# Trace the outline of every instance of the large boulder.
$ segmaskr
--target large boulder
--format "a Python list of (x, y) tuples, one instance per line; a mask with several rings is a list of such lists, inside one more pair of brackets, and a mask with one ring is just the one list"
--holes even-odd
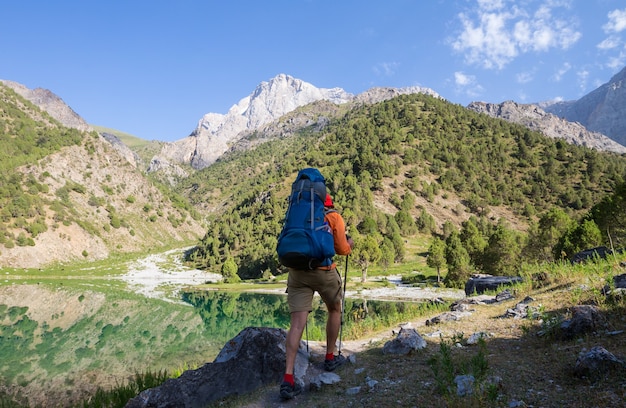
[(522, 278), (517, 276), (496, 276), (484, 274), (475, 274), (465, 283), (465, 295), (470, 296), (476, 294), (481, 294), (487, 291), (493, 290), (497, 290), (504, 286), (510, 286), (514, 284), (522, 282)]
[(570, 261), (575, 264), (578, 263), (583, 263), (590, 260), (599, 259), (605, 259), (612, 254), (611, 250), (605, 246), (601, 246), (593, 248), (586, 249), (575, 254), (571, 257)]
[[(213, 402), (231, 395), (239, 395), (248, 393), (262, 386), (280, 382), (285, 369), (285, 347), (286, 331), (281, 329), (247, 327), (226, 344), (212, 363), (208, 363), (198, 369), (186, 371), (178, 378), (168, 380), (159, 386), (142, 392), (127, 403), (126, 408), (172, 408), (176, 407), (193, 408), (205, 407)], [(308, 363), (307, 358), (301, 346), (297, 361), (296, 371), (306, 370)]]

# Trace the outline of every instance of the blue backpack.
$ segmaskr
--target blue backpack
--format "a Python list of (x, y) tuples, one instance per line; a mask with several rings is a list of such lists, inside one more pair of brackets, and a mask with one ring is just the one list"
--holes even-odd
[(324, 219), (324, 203), (326, 196), (325, 180), (321, 173), (316, 168), (307, 168), (300, 170), (293, 184), (282, 231), (278, 238), (277, 248), (278, 260), (283, 266), (303, 270), (311, 270), (321, 266), (327, 266), (332, 264), (332, 259), (335, 254), (333, 234), (328, 224)]

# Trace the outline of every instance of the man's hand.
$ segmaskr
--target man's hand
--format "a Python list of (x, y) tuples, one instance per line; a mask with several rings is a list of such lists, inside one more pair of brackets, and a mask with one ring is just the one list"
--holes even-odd
[(347, 237), (347, 241), (351, 249), (355, 248), (354, 247), (354, 242), (352, 238), (348, 236)]

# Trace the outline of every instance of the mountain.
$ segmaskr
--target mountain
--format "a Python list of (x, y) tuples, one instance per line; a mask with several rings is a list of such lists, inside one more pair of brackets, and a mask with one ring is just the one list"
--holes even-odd
[(242, 99), (229, 110), (227, 114), (207, 113), (199, 121), (195, 130), (187, 138), (165, 145), (159, 154), (154, 157), (148, 171), (166, 170), (180, 164), (189, 165), (195, 169), (202, 169), (213, 163), (247, 133), (252, 132), (303, 106), (323, 100), (339, 105), (351, 102), (358, 103), (374, 103), (404, 94), (421, 93), (438, 96), (432, 89), (418, 87), (410, 87), (398, 89), (390, 88), (374, 88), (359, 95), (355, 96), (339, 88), (328, 89), (315, 87), (311, 84), (284, 74), (280, 74), (266, 82), (261, 82), (251, 94)]
[(588, 94), (575, 101), (551, 103), (545, 103), (541, 105), (546, 112), (551, 113), (572, 122), (578, 122), (591, 131), (598, 132), (621, 144), (626, 146), (626, 118), (624, 114), (626, 110), (626, 68), (624, 68), (607, 82)]
[(46, 112), (64, 126), (84, 131), (92, 130), (85, 120), (81, 117), (59, 97), (48, 89), (38, 88), (32, 90), (23, 85), (13, 81), (4, 80), (0, 80), (1, 83), (10, 88), (27, 100)]
[(521, 104), (511, 101), (507, 101), (499, 104), (480, 102), (472, 102), (466, 107), (471, 110), (511, 122), (520, 124), (532, 130), (536, 130), (552, 138), (564, 139), (569, 143), (605, 151), (609, 151), (621, 154), (626, 153), (626, 147), (600, 133), (590, 131), (579, 123), (568, 121), (557, 116), (546, 112), (535, 104)]
[[(0, 84), (0, 110), (5, 124), (0, 131), (0, 267), (34, 268), (57, 262), (104, 259), (116, 253), (137, 252), (173, 244), (192, 243), (205, 232), (198, 216), (184, 200), (147, 177), (137, 165), (134, 155), (127, 155), (129, 150), (115, 136), (83, 131), (84, 125), (60, 99), (47, 91), (26, 92), (23, 88), (4, 82)], [(44, 111), (23, 97), (23, 93), (51, 111)], [(52, 117), (53, 113), (76, 128), (68, 128)]]
[[(598, 176), (597, 160), (619, 160), (576, 150), (566, 154), (563, 146), (538, 141), (538, 134), (524, 132), (517, 128), (501, 130), (503, 122), (474, 117), (478, 111), (523, 123), (528, 128), (586, 147), (621, 152), (620, 148), (599, 135), (587, 134), (580, 126), (555, 117), (537, 107), (509, 102), (499, 105), (474, 103), (470, 109), (450, 104), (428, 88), (373, 88), (355, 97), (339, 88), (321, 89), (283, 74), (263, 83), (224, 115), (205, 114), (192, 135), (178, 142), (164, 143), (158, 155), (154, 156), (146, 174), (143, 162), (113, 133), (84, 133), (78, 142), (32, 157), (6, 172), (17, 172), (22, 192), (41, 187), (40, 193), (31, 193), (25, 201), (38, 199), (37, 212), (46, 218), (17, 216), (19, 221), (0, 226), (6, 229), (2, 243), (8, 248), (0, 253), (0, 264), (33, 266), (61, 259), (100, 259), (116, 252), (127, 252), (190, 239), (206, 233), (195, 214), (211, 217), (213, 228), (219, 223), (235, 224), (239, 221), (220, 219), (221, 214), (247, 213), (249, 205), (266, 202), (272, 183), (285, 184), (294, 170), (304, 165), (329, 166), (327, 160), (336, 160), (340, 169), (331, 168), (335, 185), (342, 185), (343, 175), (354, 174), (346, 183), (358, 183), (384, 195), (376, 194), (372, 205), (369, 194), (358, 192), (364, 203), (342, 200), (353, 207), (371, 205), (389, 215), (397, 212), (398, 199), (410, 191), (416, 194), (420, 209), (434, 218), (437, 231), (447, 219), (458, 226), (474, 212), (496, 219), (504, 218), (524, 231), (527, 227), (527, 218), (554, 205), (567, 207), (574, 215), (587, 208), (613, 187), (614, 174)], [(26, 111), (38, 127), (67, 132), (59, 120), (81, 129), (81, 121), (70, 121), (73, 111), (52, 93), (30, 91), (15, 84), (0, 86), (4, 93), (16, 89), (47, 110), (40, 110), (22, 97), (6, 96), (16, 110)], [(249, 232), (222, 248), (232, 233), (227, 231), (220, 242), (206, 244), (227, 254), (246, 242), (253, 257), (267, 249), (260, 250), (249, 244)], [(344, 145), (334, 140), (334, 150), (322, 158), (310, 156), (306, 149), (324, 152), (320, 140), (343, 138), (352, 141)], [(571, 176), (567, 173), (590, 165), (588, 172), (581, 176), (586, 184), (564, 185), (560, 180)], [(493, 173), (481, 175), (476, 169), (464, 174), (478, 159)], [(501, 159), (509, 165), (495, 169), (494, 162), (484, 161), (486, 153)], [(569, 170), (558, 170), (564, 156), (576, 161)], [(482, 150), (466, 152), (467, 146), (479, 143), (479, 137), (490, 141), (481, 141)], [(26, 150), (38, 148), (38, 140), (27, 141)], [(506, 169), (521, 167), (528, 173), (517, 175)], [(281, 208), (265, 210), (275, 220)], [(501, 135), (518, 135), (501, 144)], [(174, 191), (156, 182), (157, 177), (173, 187)], [(493, 142), (502, 150), (489, 153)], [(156, 169), (169, 170), (164, 179)], [(272, 174), (272, 181), (255, 179)], [(535, 203), (536, 195), (550, 201)], [(622, 164), (608, 164), (612, 172)], [(545, 157), (538, 155), (541, 149), (548, 149)], [(80, 237), (70, 244), (67, 237)], [(519, 156), (509, 150), (520, 148)], [(463, 137), (462, 146), (454, 140)], [(273, 222), (266, 232), (275, 229)]]
[[(484, 246), (488, 244), (495, 225), (516, 231), (505, 238), (520, 243), (538, 230), (537, 220), (549, 211), (561, 211), (564, 217), (578, 218), (609, 193), (623, 177), (626, 161), (622, 156), (556, 140), (518, 124), (494, 118), (431, 96), (418, 93), (400, 96), (375, 104), (362, 104), (349, 109), (338, 107), (328, 122), (317, 112), (325, 107), (321, 101), (303, 108), (245, 138), (255, 148), (231, 150), (211, 166), (195, 172), (175, 187), (178, 192), (187, 196), (194, 205), (202, 206), (209, 218), (210, 229), (198, 245), (193, 257), (200, 267), (217, 272), (227, 256), (234, 258), (241, 278), (258, 278), (263, 271), (276, 272), (275, 249), (291, 181), (299, 168), (317, 166), (329, 182), (329, 188), (340, 210), (347, 209), (351, 235), (362, 245), (367, 237), (376, 239), (376, 246), (385, 246), (387, 261), (393, 250), (401, 260), (406, 238), (418, 232), (446, 236), (473, 218), (478, 220)], [(545, 260), (555, 242), (535, 250)], [(288, 127), (304, 117), (309, 117), (299, 131)], [(271, 138), (268, 132), (282, 133), (287, 128), (288, 137)], [(267, 141), (254, 145), (258, 139), (266, 137)], [(499, 248), (511, 248), (508, 242)], [(533, 259), (528, 251), (526, 260)]]

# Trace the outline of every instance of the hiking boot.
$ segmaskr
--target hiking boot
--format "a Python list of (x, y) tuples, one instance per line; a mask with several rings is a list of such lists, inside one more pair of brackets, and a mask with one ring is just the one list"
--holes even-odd
[(324, 369), (327, 371), (333, 371), (337, 368), (342, 365), (346, 363), (346, 357), (342, 356), (344, 355), (338, 354), (340, 355), (335, 355), (332, 360), (325, 360), (324, 363)]
[(280, 397), (285, 400), (291, 399), (298, 395), (302, 392), (302, 386), (298, 382), (294, 382), (293, 386), (287, 381), (281, 383), (280, 390)]

